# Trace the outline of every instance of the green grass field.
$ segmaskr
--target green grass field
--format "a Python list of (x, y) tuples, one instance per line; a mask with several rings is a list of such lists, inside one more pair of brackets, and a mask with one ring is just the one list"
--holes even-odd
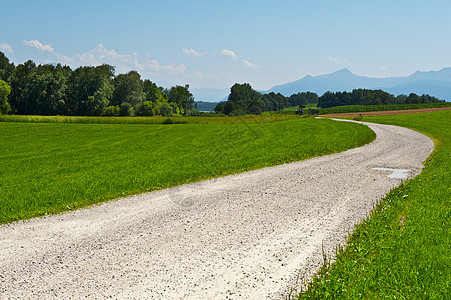
[(410, 128), (431, 136), (436, 143), (436, 149), (432, 156), (427, 160), (426, 167), (420, 175), (397, 188), (384, 198), (369, 218), (357, 227), (355, 231), (349, 238), (347, 247), (339, 252), (336, 262), (323, 268), (319, 276), (314, 279), (307, 292), (297, 296), (298, 298), (333, 299), (451, 299), (451, 125), (451, 110), (430, 113), (407, 115), (375, 117), (364, 117), (364, 121), (398, 125)]
[(401, 104), (379, 105), (359, 105), (339, 106), (321, 109), (320, 108), (319, 114), (327, 114), (342, 113), (363, 112), (380, 111), (403, 110), (418, 109), (447, 107), (451, 106), (451, 102), (442, 102), (440, 103), (430, 103), (408, 104)]
[(282, 115), (273, 116), (271, 115), (251, 115), (230, 117), (220, 116), (211, 115), (198, 117), (182, 116), (165, 117), (161, 116), (149, 117), (105, 117), (69, 116), (45, 116), (23, 115), (0, 115), (0, 122), (38, 123), (60, 123), (83, 124), (187, 124), (236, 123), (258, 123), (280, 121), (295, 118), (298, 116)]
[[(364, 126), (323, 119), (261, 116), (262, 117), (222, 118), (208, 124), (81, 124), (66, 123), (67, 117), (37, 117), (39, 122), (46, 121), (51, 123), (15, 122), (0, 122), (1, 139), (0, 144), (0, 223), (69, 210), (130, 194), (159, 189), (184, 183), (308, 158), (341, 151), (367, 143), (374, 139), (374, 133)], [(197, 123), (201, 118), (192, 117)]]

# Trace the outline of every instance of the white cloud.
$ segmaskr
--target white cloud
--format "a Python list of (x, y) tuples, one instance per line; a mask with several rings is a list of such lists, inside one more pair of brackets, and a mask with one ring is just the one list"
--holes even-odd
[(80, 62), (85, 64), (89, 64), (96, 65), (104, 63), (110, 63), (114, 62), (121, 63), (134, 62), (134, 56), (129, 54), (119, 54), (113, 49), (110, 50), (105, 48), (100, 42), (97, 47), (86, 52), (81, 54), (75, 54), (75, 58)]
[(168, 73), (171, 75), (178, 74), (186, 75), (185, 74), (186, 70), (186, 66), (182, 64), (178, 65), (170, 64), (166, 65), (162, 65), (156, 60), (146, 60), (143, 64), (143, 69), (147, 71), (163, 72)]
[[(172, 64), (162, 65), (157, 59), (148, 59), (142, 62), (139, 61), (137, 53), (131, 54), (122, 54), (113, 49), (106, 49), (100, 42), (97, 47), (84, 53), (75, 55), (75, 59), (82, 64), (95, 65), (99, 65), (105, 63), (115, 66), (118, 73), (127, 72), (131, 70), (139, 70), (139, 71), (153, 74), (158, 73), (166, 73), (170, 75), (179, 74), (185, 75), (186, 67), (182, 64), (178, 65)], [(146, 57), (150, 57), (150, 53), (146, 53)]]
[(198, 52), (191, 48), (190, 49), (182, 48), (182, 52), (185, 54), (190, 55), (194, 57), (199, 57), (205, 55), (205, 53)]
[(384, 66), (380, 66), (380, 69), (384, 71), (388, 71), (389, 69), (388, 68)]
[(31, 47), (33, 47), (41, 51), (46, 52), (54, 53), (54, 49), (49, 44), (45, 45), (44, 45), (40, 42), (37, 40), (32, 40), (28, 41), (24, 40), (23, 43), (25, 45)]
[(223, 49), (222, 51), (221, 49), (220, 55), (224, 56), (228, 56), (234, 59), (238, 58), (237, 57), (237, 55), (231, 50)]
[(334, 63), (339, 64), (344, 64), (349, 65), (350, 63), (350, 61), (346, 58), (340, 59), (335, 57), (329, 56), (327, 56), (327, 60)]
[(137, 54), (135, 54), (134, 61), (134, 65), (138, 68), (143, 68), (144, 66), (143, 64), (139, 63), (138, 59)]
[[(47, 62), (56, 62), (76, 68), (82, 66), (97, 66), (103, 64), (108, 64), (115, 67), (116, 74), (125, 73), (135, 69), (145, 78), (151, 77), (155, 80), (167, 80), (171, 81), (178, 80), (185, 80), (191, 76), (198, 77), (203, 77), (202, 73), (191, 73), (187, 76), (187, 67), (183, 64), (176, 64), (172, 63), (164, 64), (157, 60), (151, 57), (150, 53), (146, 52), (141, 60), (138, 53), (127, 54), (129, 53), (120, 53), (113, 49), (109, 49), (100, 43), (94, 48), (82, 53), (76, 53), (70, 56), (63, 55), (54, 51), (50, 45), (44, 45), (40, 42), (36, 40), (34, 41), (24, 41), (23, 43), (27, 46), (39, 49), (41, 51), (48, 53)], [(7, 48), (2, 43), (0, 47)]]
[[(116, 70), (116, 73), (124, 73), (133, 70), (137, 70), (143, 75), (145, 74), (153, 76), (158, 75), (164, 76), (165, 75), (179, 75), (186, 76), (186, 66), (182, 64), (177, 65), (173, 64), (161, 64), (157, 59), (147, 59), (143, 61), (139, 61), (137, 53), (129, 54), (125, 54), (119, 53), (115, 50), (106, 48), (100, 43), (95, 48), (83, 53), (77, 53), (70, 57), (49, 50), (44, 50), (52, 53), (56, 59), (57, 62), (75, 67), (84, 66), (97, 66), (103, 64), (108, 64), (114, 66)], [(37, 41), (23, 42), (27, 42), (27, 46), (31, 46), (39, 49), (43, 48), (47, 49), (46, 46), (52, 48), (48, 45), (44, 45)], [(145, 56), (150, 58), (150, 54), (146, 52)], [(56, 61), (54, 59), (48, 61)]]
[(5, 51), (3, 52), (7, 52), (14, 53), (14, 52), (11, 45), (10, 45), (6, 43), (2, 43), (1, 45), (0, 43), (0, 50)]
[(255, 68), (253, 69), (259, 68), (259, 66), (250, 62), (247, 60), (243, 60), (243, 63), (245, 67), (250, 68)]
[(337, 58), (330, 56), (328, 56), (327, 59), (331, 62), (333, 62), (339, 64), (342, 62)]
[(74, 62), (74, 59), (67, 56), (58, 54), (59, 53), (54, 53), (55, 55), (58, 59), (60, 63), (65, 64), (70, 64)]

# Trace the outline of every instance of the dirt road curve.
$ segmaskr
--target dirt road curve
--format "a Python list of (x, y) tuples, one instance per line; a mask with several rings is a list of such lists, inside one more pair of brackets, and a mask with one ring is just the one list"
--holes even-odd
[(210, 299), (253, 299), (278, 298), (300, 271), (308, 278), (322, 262), (322, 246), (329, 255), (338, 243), (343, 243), (344, 236), (373, 209), (374, 203), (402, 180), (388, 177), (392, 172), (371, 168), (391, 168), (412, 170), (406, 174), (412, 177), (421, 171), (422, 163), (433, 150), (433, 143), (428, 137), (407, 129), (391, 126), (368, 124), (377, 134), (376, 141), (363, 147), (337, 154), (198, 183), (122, 199), (99, 206), (70, 213), (6, 225), (0, 228), (0, 298), (99, 298)]

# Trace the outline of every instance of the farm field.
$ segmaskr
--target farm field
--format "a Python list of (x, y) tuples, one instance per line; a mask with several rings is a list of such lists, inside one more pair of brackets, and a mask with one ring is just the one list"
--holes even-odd
[[(342, 117), (346, 118), (348, 117), (365, 116), (388, 115), (393, 115), (417, 113), (421, 113), (451, 109), (451, 103), (447, 102), (442, 103), (428, 103), (406, 104), (373, 105), (359, 105), (339, 106), (327, 108), (319, 108), (319, 115), (325, 115), (328, 117)], [(265, 112), (264, 115), (294, 115), (299, 106), (292, 106), (279, 111), (269, 112)], [(304, 109), (304, 113), (307, 114), (309, 108), (315, 109), (317, 108), (316, 104), (307, 104)]]
[(330, 299), (340, 298), (351, 299), (359, 298), (372, 299), (390, 298), (403, 299), (451, 299), (451, 200), (451, 178), (450, 174), (451, 166), (451, 110), (421, 114), (377, 117), (365, 117), (363, 121), (397, 125), (410, 128), (426, 134), (433, 138), (436, 144), (436, 150), (428, 160), (422, 174), (393, 190), (387, 197), (383, 199), (369, 218), (357, 227), (349, 239), (347, 247), (339, 251), (336, 262), (326, 265), (310, 285), (308, 291), (297, 296), (297, 298)]
[[(367, 143), (374, 139), (374, 133), (366, 127), (354, 124), (309, 118), (290, 118), (282, 117), (223, 118), (219, 121), (208, 124), (84, 124), (0, 122), (2, 137), (0, 144), (0, 223), (70, 210), (131, 194), (160, 189), (188, 182), (275, 165), (341, 151)], [(65, 116), (54, 121), (67, 120)], [(52, 121), (50, 117), (44, 117), (48, 121)], [(207, 118), (209, 123), (215, 118)]]
[[(321, 115), (325, 115), (351, 113), (358, 113), (381, 112), (383, 111), (390, 112), (390, 114), (400, 114), (400, 111), (411, 111), (405, 113), (412, 113), (412, 110), (420, 110), (448, 108), (449, 110), (451, 107), (451, 103), (447, 102), (441, 102), (439, 103), (429, 103), (407, 104), (400, 104), (378, 105), (356, 105), (342, 106), (338, 106), (327, 108), (321, 108), (319, 114)], [(426, 110), (421, 112), (427, 112)], [(362, 114), (364, 116), (366, 115)]]
[(165, 117), (161, 116), (147, 117), (113, 117), (79, 116), (47, 116), (25, 115), (0, 115), (0, 122), (38, 123), (59, 123), (82, 124), (206, 124), (217, 123), (221, 124), (242, 123), (259, 123), (281, 121), (296, 118), (296, 116), (290, 115), (280, 115), (276, 116), (268, 115), (252, 115), (228, 117), (220, 116), (207, 116), (197, 117), (183, 116)]

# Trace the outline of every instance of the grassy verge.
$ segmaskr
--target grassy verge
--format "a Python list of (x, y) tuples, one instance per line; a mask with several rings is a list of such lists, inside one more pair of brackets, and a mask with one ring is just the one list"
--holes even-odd
[[(374, 133), (366, 127), (361, 125), (310, 118), (275, 118), (262, 116), (241, 118), (229, 123), (193, 124), (154, 125), (140, 124), (91, 124), (0, 122), (1, 139), (0, 144), (0, 223), (68, 210), (135, 193), (159, 189), (184, 183), (308, 158), (344, 150), (365, 144), (374, 138)], [(221, 118), (221, 120), (235, 120), (232, 118)]]
[(431, 103), (409, 104), (402, 104), (380, 105), (360, 105), (340, 106), (332, 107), (328, 108), (320, 109), (319, 114), (328, 114), (341, 113), (364, 112), (379, 111), (402, 110), (418, 109), (447, 107), (451, 106), (451, 102), (444, 102), (440, 103)]
[(196, 117), (186, 116), (181, 116), (165, 117), (161, 116), (149, 117), (105, 117), (69, 116), (44, 116), (22, 115), (0, 115), (0, 122), (38, 123), (60, 123), (83, 124), (200, 124), (223, 123), (254, 123), (271, 122), (285, 120), (294, 118), (297, 116), (283, 115), (261, 115), (263, 116), (250, 115), (235, 117), (214, 116), (212, 115)]
[(436, 141), (436, 149), (432, 156), (427, 160), (426, 167), (421, 174), (393, 191), (381, 202), (369, 218), (357, 227), (353, 234), (349, 237), (347, 247), (339, 251), (336, 262), (323, 268), (310, 285), (308, 291), (297, 296), (298, 298), (333, 299), (337, 298), (356, 299), (451, 299), (451, 156), (451, 110), (422, 114), (376, 117), (364, 117), (365, 121), (404, 126), (428, 134)]

